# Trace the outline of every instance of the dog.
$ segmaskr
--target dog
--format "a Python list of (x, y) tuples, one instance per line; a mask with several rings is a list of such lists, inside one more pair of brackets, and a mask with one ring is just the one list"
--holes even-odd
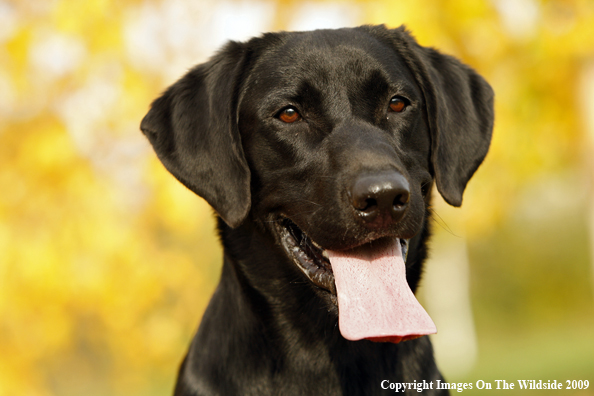
[(410, 395), (425, 382), (425, 395), (449, 394), (435, 384), (443, 379), (435, 363), (428, 334), (435, 332), (435, 325), (414, 297), (427, 253), (426, 244), (430, 234), (430, 204), (433, 185), (449, 205), (460, 206), (466, 185), (484, 159), (490, 144), (494, 117), (492, 88), (473, 69), (434, 49), (420, 46), (404, 27), (389, 29), (382, 25), (330, 30), (268, 33), (245, 42), (230, 42), (208, 61), (193, 68), (153, 102), (140, 127), (166, 168), (182, 183), (204, 199), (216, 210), (224, 258), (221, 278), (179, 371), (174, 395), (372, 395), (392, 393), (403, 383)]

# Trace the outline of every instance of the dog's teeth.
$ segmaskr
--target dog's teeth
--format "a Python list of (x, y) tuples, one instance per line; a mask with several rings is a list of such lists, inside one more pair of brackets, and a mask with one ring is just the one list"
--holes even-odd
[(406, 261), (408, 253), (408, 249), (409, 241), (408, 239), (400, 239), (399, 241), (401, 244), (402, 251), (402, 255), (405, 261)]
[(329, 260), (329, 256), (326, 250), (323, 250), (322, 252), (322, 256)]

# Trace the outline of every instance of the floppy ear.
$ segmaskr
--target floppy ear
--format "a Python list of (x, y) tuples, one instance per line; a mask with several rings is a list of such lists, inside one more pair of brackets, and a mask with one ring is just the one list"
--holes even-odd
[(164, 94), (153, 102), (150, 110), (141, 123), (141, 129), (148, 138), (162, 163), (176, 178), (191, 190), (206, 200), (229, 226), (236, 227), (245, 219), (250, 208), (250, 173), (244, 154), (238, 129), (236, 113), (238, 90), (244, 59), (244, 48), (241, 43), (230, 42), (225, 48), (208, 62), (197, 66), (166, 90)]
[(494, 92), (488, 83), (472, 69), (450, 56), (442, 54), (434, 49), (420, 46), (408, 33), (403, 26), (392, 31), (397, 37), (395, 44), (420, 85), (425, 101), (429, 126), (431, 133), (431, 162), (438, 190), (446, 201), (453, 206), (460, 206), (462, 202), (462, 195), (468, 182), (487, 154), (491, 139), (494, 117), (493, 103), (494, 99)]

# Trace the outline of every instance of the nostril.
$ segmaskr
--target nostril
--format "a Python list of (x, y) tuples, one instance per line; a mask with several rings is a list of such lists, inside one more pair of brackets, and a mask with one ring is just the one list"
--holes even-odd
[(369, 198), (364, 201), (366, 205), (358, 210), (364, 211), (367, 211), (377, 206), (377, 202), (376, 200), (372, 198)]
[(392, 204), (395, 209), (400, 209), (406, 205), (409, 201), (409, 197), (410, 197), (408, 192), (402, 192), (395, 197)]
[(359, 198), (354, 200), (353, 202), (353, 206), (357, 211), (364, 212), (368, 212), (374, 209), (378, 205), (377, 200), (373, 198), (363, 197), (359, 197)]

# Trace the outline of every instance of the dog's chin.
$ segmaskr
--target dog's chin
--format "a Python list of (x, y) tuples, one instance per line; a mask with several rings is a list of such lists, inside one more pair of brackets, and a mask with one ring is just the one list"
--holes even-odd
[[(327, 251), (310, 237), (294, 223), (289, 218), (284, 218), (276, 224), (276, 230), (278, 233), (283, 247), (289, 257), (291, 257), (296, 266), (309, 280), (312, 284), (329, 293), (332, 302), (337, 303), (336, 296), (336, 289), (334, 275)], [(373, 250), (373, 245), (381, 246), (378, 240), (389, 239), (399, 239), (402, 249), (403, 256), (406, 260), (409, 239), (404, 239), (393, 236), (386, 236), (370, 240), (365, 240), (360, 243), (341, 250), (347, 250), (356, 248), (366, 245), (370, 245), (369, 248)]]

